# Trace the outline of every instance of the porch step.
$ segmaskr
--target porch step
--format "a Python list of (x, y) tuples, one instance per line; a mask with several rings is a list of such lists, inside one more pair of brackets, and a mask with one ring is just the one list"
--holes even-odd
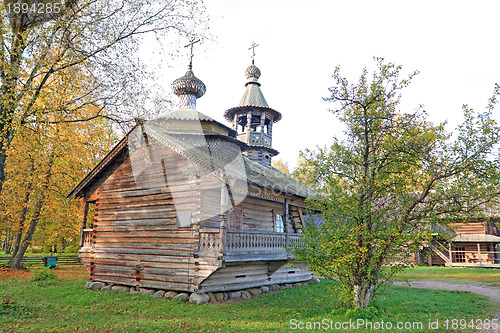
[(439, 257), (445, 261), (445, 263), (451, 263), (451, 259), (438, 249), (433, 245), (435, 244), (430, 243), (429, 246)]

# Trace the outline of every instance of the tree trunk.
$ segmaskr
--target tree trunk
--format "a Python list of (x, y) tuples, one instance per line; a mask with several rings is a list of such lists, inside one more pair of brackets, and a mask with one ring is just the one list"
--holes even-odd
[(362, 309), (367, 307), (370, 303), (373, 297), (374, 289), (375, 286), (371, 284), (367, 284), (369, 285), (364, 285), (362, 286), (358, 285), (354, 285), (353, 289), (354, 293), (354, 301), (356, 308), (358, 308)]
[(5, 239), (4, 240), (3, 245), (3, 249), (5, 252), (5, 254), (10, 254), (11, 244), (10, 244), (12, 236), (11, 235), (11, 231), (9, 230), (7, 230)]
[(32, 217), (30, 221), (30, 225), (25, 237), (17, 252), (15, 257), (11, 260), (11, 267), (15, 269), (20, 269), (22, 259), (27, 249), (30, 244), (38, 222), (40, 217), (41, 210), (43, 206), (45, 199), (45, 195), (49, 185), (51, 175), (51, 171), (54, 161), (54, 152), (49, 157), (49, 159), (46, 173), (45, 174), (40, 193), (34, 208), (34, 212)]
[[(6, 138), (6, 136), (2, 136), (0, 139), (0, 195), (2, 192), (3, 184), (5, 180), (5, 176), (6, 158), (6, 153), (5, 148), (3, 142)], [(2, 130), (4, 126), (0, 126), (0, 130), (4, 131)], [(0, 122), (2, 121), (1, 119)]]
[(23, 201), (23, 206), (19, 220), (18, 225), (18, 229), (15, 241), (11, 258), (8, 265), (12, 266), (12, 263), (19, 249), (21, 242), (24, 229), (24, 224), (26, 220), (27, 210), (28, 212), (29, 200), (30, 196), (33, 189), (33, 182), (34, 162), (32, 158), (31, 160), (30, 167), (29, 180), (26, 188), (25, 197)]
[[(5, 172), (7, 160), (7, 152), (13, 140), (15, 132), (14, 121), (14, 117), (18, 103), (16, 88), (18, 84), (19, 75), (21, 66), (22, 56), (26, 46), (23, 31), (15, 33), (13, 45), (10, 51), (10, 62), (7, 66), (7, 70), (3, 69), (1, 73), (3, 77), (0, 92), (0, 131), (1, 135), (0, 140), (0, 195), (2, 191), (5, 178)], [(2, 67), (7, 64), (4, 62)]]
[(26, 212), (24, 207), (19, 221), (19, 226), (15, 240), (12, 255), (10, 261), (14, 261), (13, 260), (17, 253), (22, 239), (22, 235), (24, 230), (24, 223), (26, 219)]

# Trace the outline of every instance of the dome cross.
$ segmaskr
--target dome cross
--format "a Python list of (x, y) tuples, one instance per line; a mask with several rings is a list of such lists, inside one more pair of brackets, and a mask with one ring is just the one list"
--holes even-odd
[(189, 69), (192, 69), (192, 60), (194, 55), (193, 51), (194, 47), (194, 44), (200, 42), (200, 39), (194, 38), (196, 37), (191, 37), (190, 42), (186, 45), (183, 47), (190, 47), (190, 58)]
[(252, 42), (252, 44), (248, 50), (252, 50), (252, 64), (254, 64), (255, 54), (256, 56), (255, 49), (255, 48), (259, 46), (259, 44), (257, 44), (254, 42)]

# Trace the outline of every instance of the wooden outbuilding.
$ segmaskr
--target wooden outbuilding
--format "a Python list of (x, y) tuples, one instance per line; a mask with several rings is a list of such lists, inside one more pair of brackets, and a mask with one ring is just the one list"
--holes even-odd
[(426, 259), (429, 265), (438, 265), (462, 267), (485, 267), (500, 268), (500, 218), (493, 218), (486, 220), (479, 220), (468, 222), (454, 222), (448, 223), (446, 227), (448, 231), (449, 241), (436, 237), (430, 245), (431, 251)]
[(84, 218), (82, 223), (80, 256), (89, 272), (91, 280), (125, 286), (191, 292), (212, 292), (237, 290), (268, 285), (309, 281), (313, 273), (306, 269), (304, 264), (294, 263), (290, 247), (300, 241), (300, 234), (305, 220), (306, 198), (314, 194), (310, 189), (272, 167), (271, 158), (278, 153), (271, 145), (272, 125), (281, 118), (281, 114), (267, 105), (258, 82), (260, 71), (253, 63), (246, 71), (247, 81), (245, 94), (240, 105), (227, 111), (225, 115), (233, 123), (231, 128), (197, 111), (195, 101), (205, 93), (205, 85), (193, 75), (191, 64), (186, 74), (172, 83), (173, 90), (180, 98), (180, 108), (152, 121), (140, 121), (70, 193), (67, 199), (84, 198)]

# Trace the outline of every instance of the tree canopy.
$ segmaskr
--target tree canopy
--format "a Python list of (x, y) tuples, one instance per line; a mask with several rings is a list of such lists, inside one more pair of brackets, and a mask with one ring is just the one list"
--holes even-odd
[(409, 85), (416, 72), (400, 79), (402, 67), (378, 58), (376, 71), (371, 76), (365, 67), (357, 83), (351, 83), (340, 74), (340, 67), (336, 68), (333, 75), (335, 83), (330, 89), (331, 95), (327, 100), (336, 106), (332, 111), (345, 125), (344, 140), (336, 139), (332, 146), (303, 152), (296, 173), (307, 179), (314, 177), (316, 186), (322, 195), (311, 202), (312, 207), (322, 212), (323, 225), (305, 228), (304, 245), (296, 251), (297, 257), (308, 262), (311, 268), (325, 276), (339, 279), (352, 305), (361, 308), (368, 306), (380, 285), (406, 264), (418, 245), (430, 239), (429, 224), (441, 218), (465, 218), (481, 212), (484, 206), (497, 201), (500, 176), (498, 159), (492, 157), (493, 149), (500, 139), (500, 128), (491, 116), (500, 87), (497, 86), (485, 112), (477, 113), (464, 105), (463, 110), (465, 120), (455, 134), (447, 132), (444, 124), (433, 125), (421, 108), (411, 113), (404, 113), (399, 110), (401, 91)]
[[(147, 34), (167, 36), (172, 32), (185, 35), (203, 32), (205, 20), (202, 1), (175, 0), (171, 1), (97, 0), (82, 1), (74, 0), (15, 1), (4, 0), (0, 5), (0, 194), (4, 183), (8, 150), (18, 132), (19, 127), (32, 122), (53, 122), (52, 115), (56, 112), (67, 117), (58, 117), (58, 122), (69, 121), (79, 121), (105, 117), (121, 122), (134, 119), (129, 115), (132, 109), (135, 117), (143, 102), (148, 90), (143, 83), (150, 73), (142, 66), (137, 54), (140, 39)], [(76, 119), (71, 115), (88, 106), (92, 106), (95, 112), (84, 119)], [(54, 86), (58, 86), (57, 98), (51, 101), (50, 107), (39, 103), (40, 98), (50, 99), (54, 94)], [(57, 82), (64, 82), (64, 87), (59, 86)]]

